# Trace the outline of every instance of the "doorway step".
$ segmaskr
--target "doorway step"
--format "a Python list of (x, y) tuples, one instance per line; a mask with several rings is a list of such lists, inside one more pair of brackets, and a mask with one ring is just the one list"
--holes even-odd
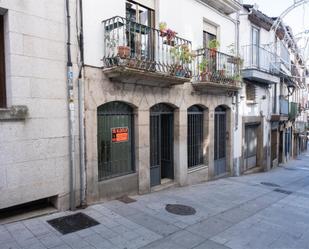
[(263, 172), (263, 171), (262, 167), (258, 166), (253, 168), (252, 168), (248, 170), (243, 173), (245, 175), (252, 174), (256, 173)]
[(161, 179), (161, 184), (153, 187), (151, 188), (151, 192), (155, 192), (163, 190), (174, 187), (175, 185), (176, 187), (175, 181), (173, 179), (163, 178), (165, 179)]

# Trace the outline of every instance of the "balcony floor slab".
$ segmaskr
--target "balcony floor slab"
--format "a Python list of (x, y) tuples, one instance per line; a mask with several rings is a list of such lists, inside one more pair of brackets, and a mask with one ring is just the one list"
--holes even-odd
[(246, 69), (242, 70), (242, 77), (245, 79), (252, 81), (254, 81), (266, 84), (273, 84), (280, 83), (280, 77), (273, 75), (269, 73), (264, 72), (257, 69)]
[(217, 94), (229, 92), (236, 92), (241, 89), (241, 85), (239, 84), (234, 84), (220, 83), (205, 81), (194, 81), (196, 82), (192, 82), (192, 84), (193, 88), (197, 91), (210, 93)]
[(131, 84), (135, 84), (151, 86), (164, 87), (170, 87), (170, 86), (183, 84), (187, 82), (191, 82), (189, 78), (180, 77), (166, 74), (158, 72), (136, 69), (124, 66), (114, 66), (116, 67), (107, 68), (103, 69), (104, 74), (112, 81)]

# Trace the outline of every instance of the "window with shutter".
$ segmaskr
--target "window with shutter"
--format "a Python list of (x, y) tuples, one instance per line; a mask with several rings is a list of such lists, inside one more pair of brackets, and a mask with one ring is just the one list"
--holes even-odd
[(252, 84), (248, 84), (247, 82), (246, 87), (246, 97), (247, 101), (255, 101), (256, 93), (256, 89), (254, 85)]

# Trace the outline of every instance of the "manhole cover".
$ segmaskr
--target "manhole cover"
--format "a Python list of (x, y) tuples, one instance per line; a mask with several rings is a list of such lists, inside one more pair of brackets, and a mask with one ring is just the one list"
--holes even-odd
[(189, 206), (177, 204), (167, 204), (165, 209), (169, 212), (178, 215), (194, 215), (196, 212), (197, 211), (193, 208)]
[(130, 197), (126, 195), (118, 198), (117, 199), (117, 200), (122, 202), (126, 204), (132, 203), (137, 201), (136, 200), (132, 198), (130, 198)]
[(278, 189), (274, 189), (275, 192), (277, 192), (289, 195), (293, 193), (294, 192), (282, 189), (276, 188)]
[(280, 185), (274, 183), (268, 182), (261, 182), (262, 185), (273, 187), (280, 187)]
[(66, 234), (74, 232), (94, 226), (100, 224), (100, 223), (95, 220), (87, 215), (83, 213), (78, 213), (71, 215), (62, 217), (47, 221), (48, 223), (62, 234)]

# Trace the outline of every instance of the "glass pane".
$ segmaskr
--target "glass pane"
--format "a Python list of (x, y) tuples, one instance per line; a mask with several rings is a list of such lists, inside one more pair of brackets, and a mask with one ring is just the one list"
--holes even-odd
[(130, 2), (126, 2), (126, 18), (131, 21), (133, 22), (137, 22), (137, 13), (136, 4), (134, 4)]
[(252, 65), (254, 66), (258, 66), (259, 64), (259, 30), (254, 28), (252, 30)]

